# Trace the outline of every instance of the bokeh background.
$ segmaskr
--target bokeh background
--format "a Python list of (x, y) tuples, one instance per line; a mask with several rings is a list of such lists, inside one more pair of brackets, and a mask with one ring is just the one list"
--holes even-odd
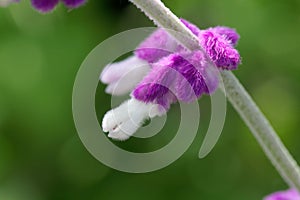
[[(53, 13), (42, 15), (32, 9), (29, 1), (24, 0), (19, 4), (15, 4), (7, 8), (0, 8), (0, 200), (13, 200), (92, 199), (173, 199), (248, 200), (261, 199), (267, 194), (287, 187), (266, 157), (241, 119), (229, 104), (226, 121), (222, 135), (214, 150), (204, 159), (200, 160), (197, 155), (210, 119), (210, 97), (204, 97), (199, 101), (201, 112), (200, 128), (196, 139), (186, 153), (171, 165), (158, 171), (144, 174), (130, 174), (110, 169), (92, 157), (82, 144), (76, 132), (72, 116), (72, 88), (76, 73), (87, 54), (102, 41), (111, 36), (125, 30), (154, 25), (139, 10), (125, 0), (90, 0), (85, 6), (68, 12), (61, 4)], [(203, 28), (218, 25), (224, 25), (235, 27), (241, 36), (238, 48), (243, 58), (243, 63), (235, 73), (251, 94), (273, 125), (296, 159), (300, 162), (300, 95), (299, 91), (300, 67), (300, 0), (229, 0), (225, 1), (213, 0), (165, 0), (166, 5), (172, 9), (179, 17), (183, 17)], [(174, 105), (168, 115), (167, 124), (160, 134), (147, 140), (135, 139), (115, 144), (131, 151), (149, 151), (159, 148), (171, 140), (180, 116), (179, 105)], [(105, 86), (99, 83), (96, 98), (99, 120), (110, 107), (110, 96), (104, 93)]]

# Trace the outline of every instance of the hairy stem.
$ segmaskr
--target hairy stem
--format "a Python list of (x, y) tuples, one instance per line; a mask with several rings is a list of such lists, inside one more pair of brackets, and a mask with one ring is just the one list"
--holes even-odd
[(298, 191), (300, 191), (300, 173), (299, 168), (296, 162), (286, 148), (266, 118), (257, 106), (253, 100), (239, 81), (232, 72), (228, 71), (222, 71), (221, 73), (223, 80), (226, 92), (227, 97), (231, 103), (240, 115), (244, 121), (250, 129), (268, 157), (286, 182), (292, 187), (297, 188)]
[[(290, 187), (293, 187), (300, 191), (300, 171), (296, 162), (290, 154), (266, 118), (257, 106), (253, 100), (231, 71), (222, 71), (221, 73), (224, 83), (226, 94), (228, 99), (240, 115), (251, 131), (272, 163), (280, 174)], [(198, 42), (197, 37), (187, 28), (181, 23), (177, 16), (172, 13), (160, 0), (129, 0), (133, 3), (145, 13), (154, 23), (163, 28), (179, 42), (187, 48), (191, 50), (199, 49), (203, 51), (203, 49)], [(188, 37), (182, 37), (183, 34)]]

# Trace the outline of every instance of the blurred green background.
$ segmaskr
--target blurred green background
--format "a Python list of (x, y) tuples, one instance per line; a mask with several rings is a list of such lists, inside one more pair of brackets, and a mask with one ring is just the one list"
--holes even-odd
[[(204, 159), (200, 160), (197, 155), (210, 119), (210, 101), (208, 97), (200, 99), (201, 117), (200, 128), (196, 139), (186, 153), (178, 160), (166, 168), (146, 174), (129, 174), (110, 169), (99, 162), (88, 153), (77, 135), (73, 121), (71, 107), (73, 82), (82, 61), (93, 48), (108, 37), (128, 29), (154, 25), (139, 10), (124, 0), (90, 0), (84, 7), (68, 12), (61, 4), (52, 14), (42, 15), (32, 9), (28, 1), (24, 0), (19, 4), (15, 4), (7, 8), (0, 8), (0, 200), (4, 200), (101, 199), (171, 199), (248, 200), (261, 199), (265, 195), (273, 191), (288, 188), (263, 153), (244, 123), (229, 104), (226, 122), (221, 138), (212, 152)], [(218, 25), (224, 25), (235, 27), (241, 36), (238, 48), (243, 58), (243, 63), (235, 73), (270, 120), (296, 159), (300, 162), (300, 116), (300, 81), (300, 0), (275, 1), (267, 0), (165, 0), (166, 5), (179, 16), (187, 19), (203, 28)], [(160, 134), (150, 139), (132, 139), (126, 142), (115, 144), (132, 151), (148, 151), (159, 148), (168, 142), (172, 137), (173, 124), (179, 121), (179, 108), (176, 104), (169, 112), (166, 126)], [(110, 107), (110, 96), (104, 93), (105, 85), (99, 84), (96, 97), (99, 120)]]

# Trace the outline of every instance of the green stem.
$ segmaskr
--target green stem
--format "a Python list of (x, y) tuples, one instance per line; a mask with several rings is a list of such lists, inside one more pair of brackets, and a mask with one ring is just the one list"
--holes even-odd
[[(286, 148), (266, 118), (232, 72), (228, 71), (222, 71), (221, 73), (224, 83), (227, 98), (238, 112), (253, 134), (270, 160), (282, 177), (290, 187), (293, 187), (300, 191), (300, 171), (296, 162)], [(179, 42), (187, 48), (191, 50), (199, 49), (203, 51), (203, 49), (199, 44), (196, 36), (187, 28), (181, 23), (177, 16), (172, 13), (160, 0), (129, 0), (133, 3), (145, 13), (148, 17), (154, 21), (154, 23), (163, 28)], [(181, 36), (185, 34), (185, 38)]]

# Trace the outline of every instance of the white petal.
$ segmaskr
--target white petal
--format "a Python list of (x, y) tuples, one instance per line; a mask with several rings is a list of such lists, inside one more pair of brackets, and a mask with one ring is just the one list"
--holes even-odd
[(108, 137), (118, 140), (125, 140), (134, 134), (141, 125), (144, 120), (150, 117), (154, 117), (161, 114), (160, 110), (159, 105), (154, 104), (150, 103), (144, 103), (133, 98), (125, 102), (118, 107), (107, 112), (104, 117), (102, 123), (102, 127), (104, 132), (109, 132)]
[(125, 140), (127, 139), (135, 133), (139, 127), (136, 123), (129, 119), (121, 124), (114, 130), (109, 132), (108, 137), (113, 138), (111, 139), (121, 140)]
[(134, 89), (134, 88), (150, 70), (150, 66), (148, 65), (143, 65), (141, 66), (136, 66), (133, 68), (124, 73), (117, 81), (110, 83), (107, 87), (105, 91), (110, 94), (115, 95), (122, 95), (128, 93)]
[(129, 139), (130, 135), (128, 135), (125, 133), (121, 131), (117, 131), (119, 132), (109, 132), (108, 137), (109, 137), (115, 140), (123, 141)]
[(166, 110), (163, 106), (155, 104), (152, 104), (152, 108), (151, 106), (149, 113), (149, 117), (152, 118), (157, 116), (161, 116), (165, 114), (166, 114)]
[(102, 128), (104, 132), (108, 132), (114, 130), (120, 124), (128, 118), (128, 101), (125, 101), (125, 102), (116, 108), (109, 111), (104, 115), (102, 122)]
[[(105, 67), (102, 72), (100, 76), (100, 80), (104, 83), (108, 83), (106, 84), (112, 83), (117, 81), (128, 72), (131, 71), (136, 68), (146, 68), (143, 70), (149, 70), (150, 68), (149, 64), (144, 60), (140, 59), (137, 57), (133, 55), (122, 61), (110, 64)], [(137, 78), (139, 77), (134, 77)]]

